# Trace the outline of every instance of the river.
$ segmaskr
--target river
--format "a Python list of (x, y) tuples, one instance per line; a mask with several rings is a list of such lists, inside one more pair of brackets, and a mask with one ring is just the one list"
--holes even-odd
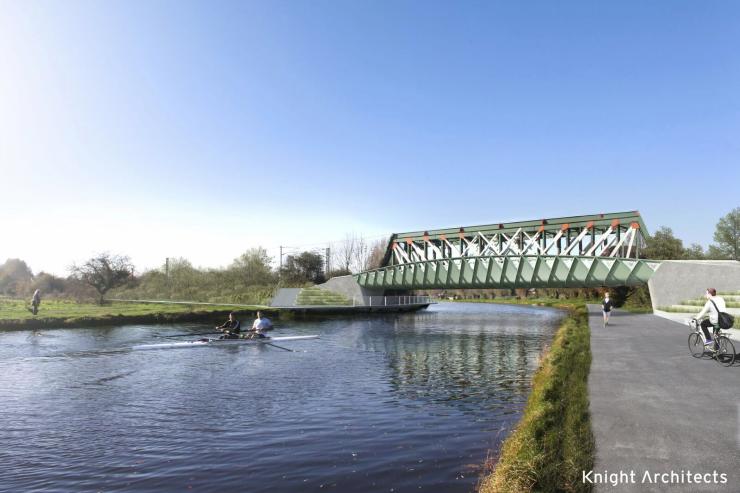
[(320, 339), (282, 343), (295, 353), (268, 346), (210, 347), (140, 351), (127, 349), (134, 345), (168, 341), (155, 336), (205, 330), (204, 325), (138, 325), (0, 333), (0, 491), (273, 492), (468, 492), (474, 489), (488, 451), (496, 449), (519, 418), (527, 398), (531, 376), (562, 315), (552, 309), (486, 304), (441, 303), (419, 313), (302, 321), (283, 321), (273, 335), (320, 335)]

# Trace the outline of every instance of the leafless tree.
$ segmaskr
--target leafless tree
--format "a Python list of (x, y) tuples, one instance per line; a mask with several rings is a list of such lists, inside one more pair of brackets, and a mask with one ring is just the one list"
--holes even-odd
[(364, 238), (354, 233), (348, 233), (342, 242), (332, 245), (332, 264), (335, 268), (334, 271), (348, 274), (351, 273), (356, 273), (380, 267), (387, 247), (387, 239), (380, 239), (371, 243)]
[(376, 241), (370, 246), (365, 270), (370, 270), (380, 268), (382, 264), (385, 254), (388, 242), (388, 240), (384, 238)]
[(360, 239), (355, 233), (349, 233), (345, 235), (345, 240), (342, 242), (334, 249), (336, 253), (337, 267), (341, 270), (349, 272), (352, 272), (352, 267), (356, 252), (357, 244)]
[(134, 268), (129, 257), (120, 255), (114, 255), (104, 252), (90, 259), (80, 266), (73, 265), (70, 269), (72, 277), (84, 283), (93, 287), (99, 294), (99, 303), (102, 305), (104, 301), (104, 295), (111, 289), (127, 284), (133, 277), (133, 272)]

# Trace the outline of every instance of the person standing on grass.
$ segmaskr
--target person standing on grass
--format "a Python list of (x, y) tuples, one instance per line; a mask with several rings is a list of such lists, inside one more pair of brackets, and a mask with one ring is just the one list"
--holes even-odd
[(602, 304), (603, 322), (605, 328), (608, 324), (612, 307), (612, 303), (609, 297), (609, 293), (607, 291), (604, 295), (604, 301), (603, 299)]
[(37, 315), (40, 304), (41, 299), (40, 296), (40, 289), (36, 289), (32, 297), (31, 304), (31, 312), (33, 315)]

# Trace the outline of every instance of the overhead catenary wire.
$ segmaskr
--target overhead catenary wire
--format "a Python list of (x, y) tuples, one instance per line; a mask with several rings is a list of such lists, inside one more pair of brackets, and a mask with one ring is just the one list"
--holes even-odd
[(360, 236), (353, 238), (346, 238), (339, 240), (329, 240), (321, 242), (307, 243), (288, 245), (282, 245), (282, 248), (288, 248), (297, 250), (306, 249), (309, 247), (314, 247), (314, 249), (319, 249), (328, 245), (347, 243), (351, 241), (357, 240), (370, 241), (383, 239), (387, 239), (392, 235), (388, 234), (380, 234), (382, 235), (368, 236)]

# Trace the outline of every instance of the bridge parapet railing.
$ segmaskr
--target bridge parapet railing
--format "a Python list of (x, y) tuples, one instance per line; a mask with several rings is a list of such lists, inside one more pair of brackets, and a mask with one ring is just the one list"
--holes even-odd
[(354, 306), (399, 306), (423, 304), (429, 304), (434, 302), (431, 296), (402, 295), (398, 296), (354, 296), (352, 302)]

